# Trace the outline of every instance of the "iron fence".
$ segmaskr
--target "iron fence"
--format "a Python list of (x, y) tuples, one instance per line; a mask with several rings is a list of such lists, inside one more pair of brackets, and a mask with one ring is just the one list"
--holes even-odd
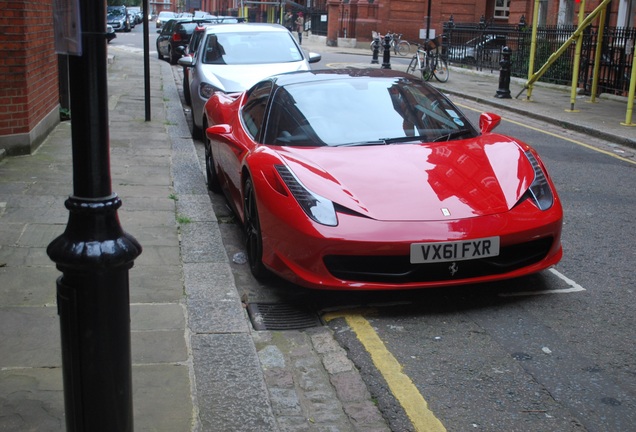
[[(502, 47), (507, 46), (512, 50), (511, 62), (511, 75), (527, 79), (530, 60), (531, 36), (531, 28), (520, 25), (488, 25), (484, 23), (458, 25), (448, 21), (444, 24), (443, 39), (443, 49), (451, 63), (460, 64), (480, 70), (498, 70)], [(606, 27), (603, 32), (601, 61), (599, 67), (599, 92), (626, 95), (628, 90), (636, 36), (636, 28), (626, 28)], [(576, 26), (546, 26), (537, 29), (537, 33), (534, 70), (538, 70), (548, 59), (572, 34), (576, 30)], [(592, 83), (595, 54), (598, 37), (598, 27), (589, 27), (584, 31), (578, 80), (578, 85), (586, 91), (590, 91)], [(571, 43), (562, 56), (557, 59), (540, 79), (540, 81), (566, 85), (571, 85), (575, 56), (576, 43)]]
[(308, 10), (308, 16), (306, 21), (308, 22), (309, 26), (306, 30), (310, 30), (313, 35), (326, 36), (327, 34), (327, 14), (328, 16), (327, 7), (327, 0), (314, 0), (311, 7)]

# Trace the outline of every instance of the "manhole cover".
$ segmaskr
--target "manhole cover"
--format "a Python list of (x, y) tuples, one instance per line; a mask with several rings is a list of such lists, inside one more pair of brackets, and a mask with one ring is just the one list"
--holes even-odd
[(285, 304), (257, 303), (248, 303), (247, 308), (249, 316), (255, 330), (294, 330), (320, 326), (324, 325), (316, 312), (293, 305)]

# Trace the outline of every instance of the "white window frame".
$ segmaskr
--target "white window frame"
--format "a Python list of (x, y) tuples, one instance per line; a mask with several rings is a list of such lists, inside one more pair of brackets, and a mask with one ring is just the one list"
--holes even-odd
[(617, 18), (617, 27), (632, 27), (635, 25), (636, 5), (636, 0), (620, 0)]
[(495, 0), (494, 5), (494, 19), (508, 19), (510, 11), (510, 4), (511, 0)]
[(557, 20), (557, 24), (561, 26), (569, 26), (573, 25), (574, 21), (574, 0), (560, 0)]

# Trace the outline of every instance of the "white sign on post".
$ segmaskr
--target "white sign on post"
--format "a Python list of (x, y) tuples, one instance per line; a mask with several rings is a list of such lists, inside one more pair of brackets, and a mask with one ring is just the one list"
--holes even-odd
[(55, 39), (55, 51), (59, 54), (73, 55), (82, 56), (82, 50), (81, 27), (79, 0), (53, 0), (54, 35)]
[[(420, 29), (419, 32), (419, 38), (424, 40), (427, 39), (426, 34), (426, 29)], [(435, 29), (429, 29), (429, 35), (428, 39), (434, 39), (435, 37)]]

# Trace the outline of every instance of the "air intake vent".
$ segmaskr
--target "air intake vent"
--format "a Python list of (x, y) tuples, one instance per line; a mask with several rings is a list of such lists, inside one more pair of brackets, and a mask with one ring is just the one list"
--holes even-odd
[(247, 305), (247, 310), (254, 329), (258, 331), (265, 330), (294, 330), (322, 326), (323, 324), (320, 318), (316, 312), (305, 308), (294, 305), (284, 304), (251, 303)]

